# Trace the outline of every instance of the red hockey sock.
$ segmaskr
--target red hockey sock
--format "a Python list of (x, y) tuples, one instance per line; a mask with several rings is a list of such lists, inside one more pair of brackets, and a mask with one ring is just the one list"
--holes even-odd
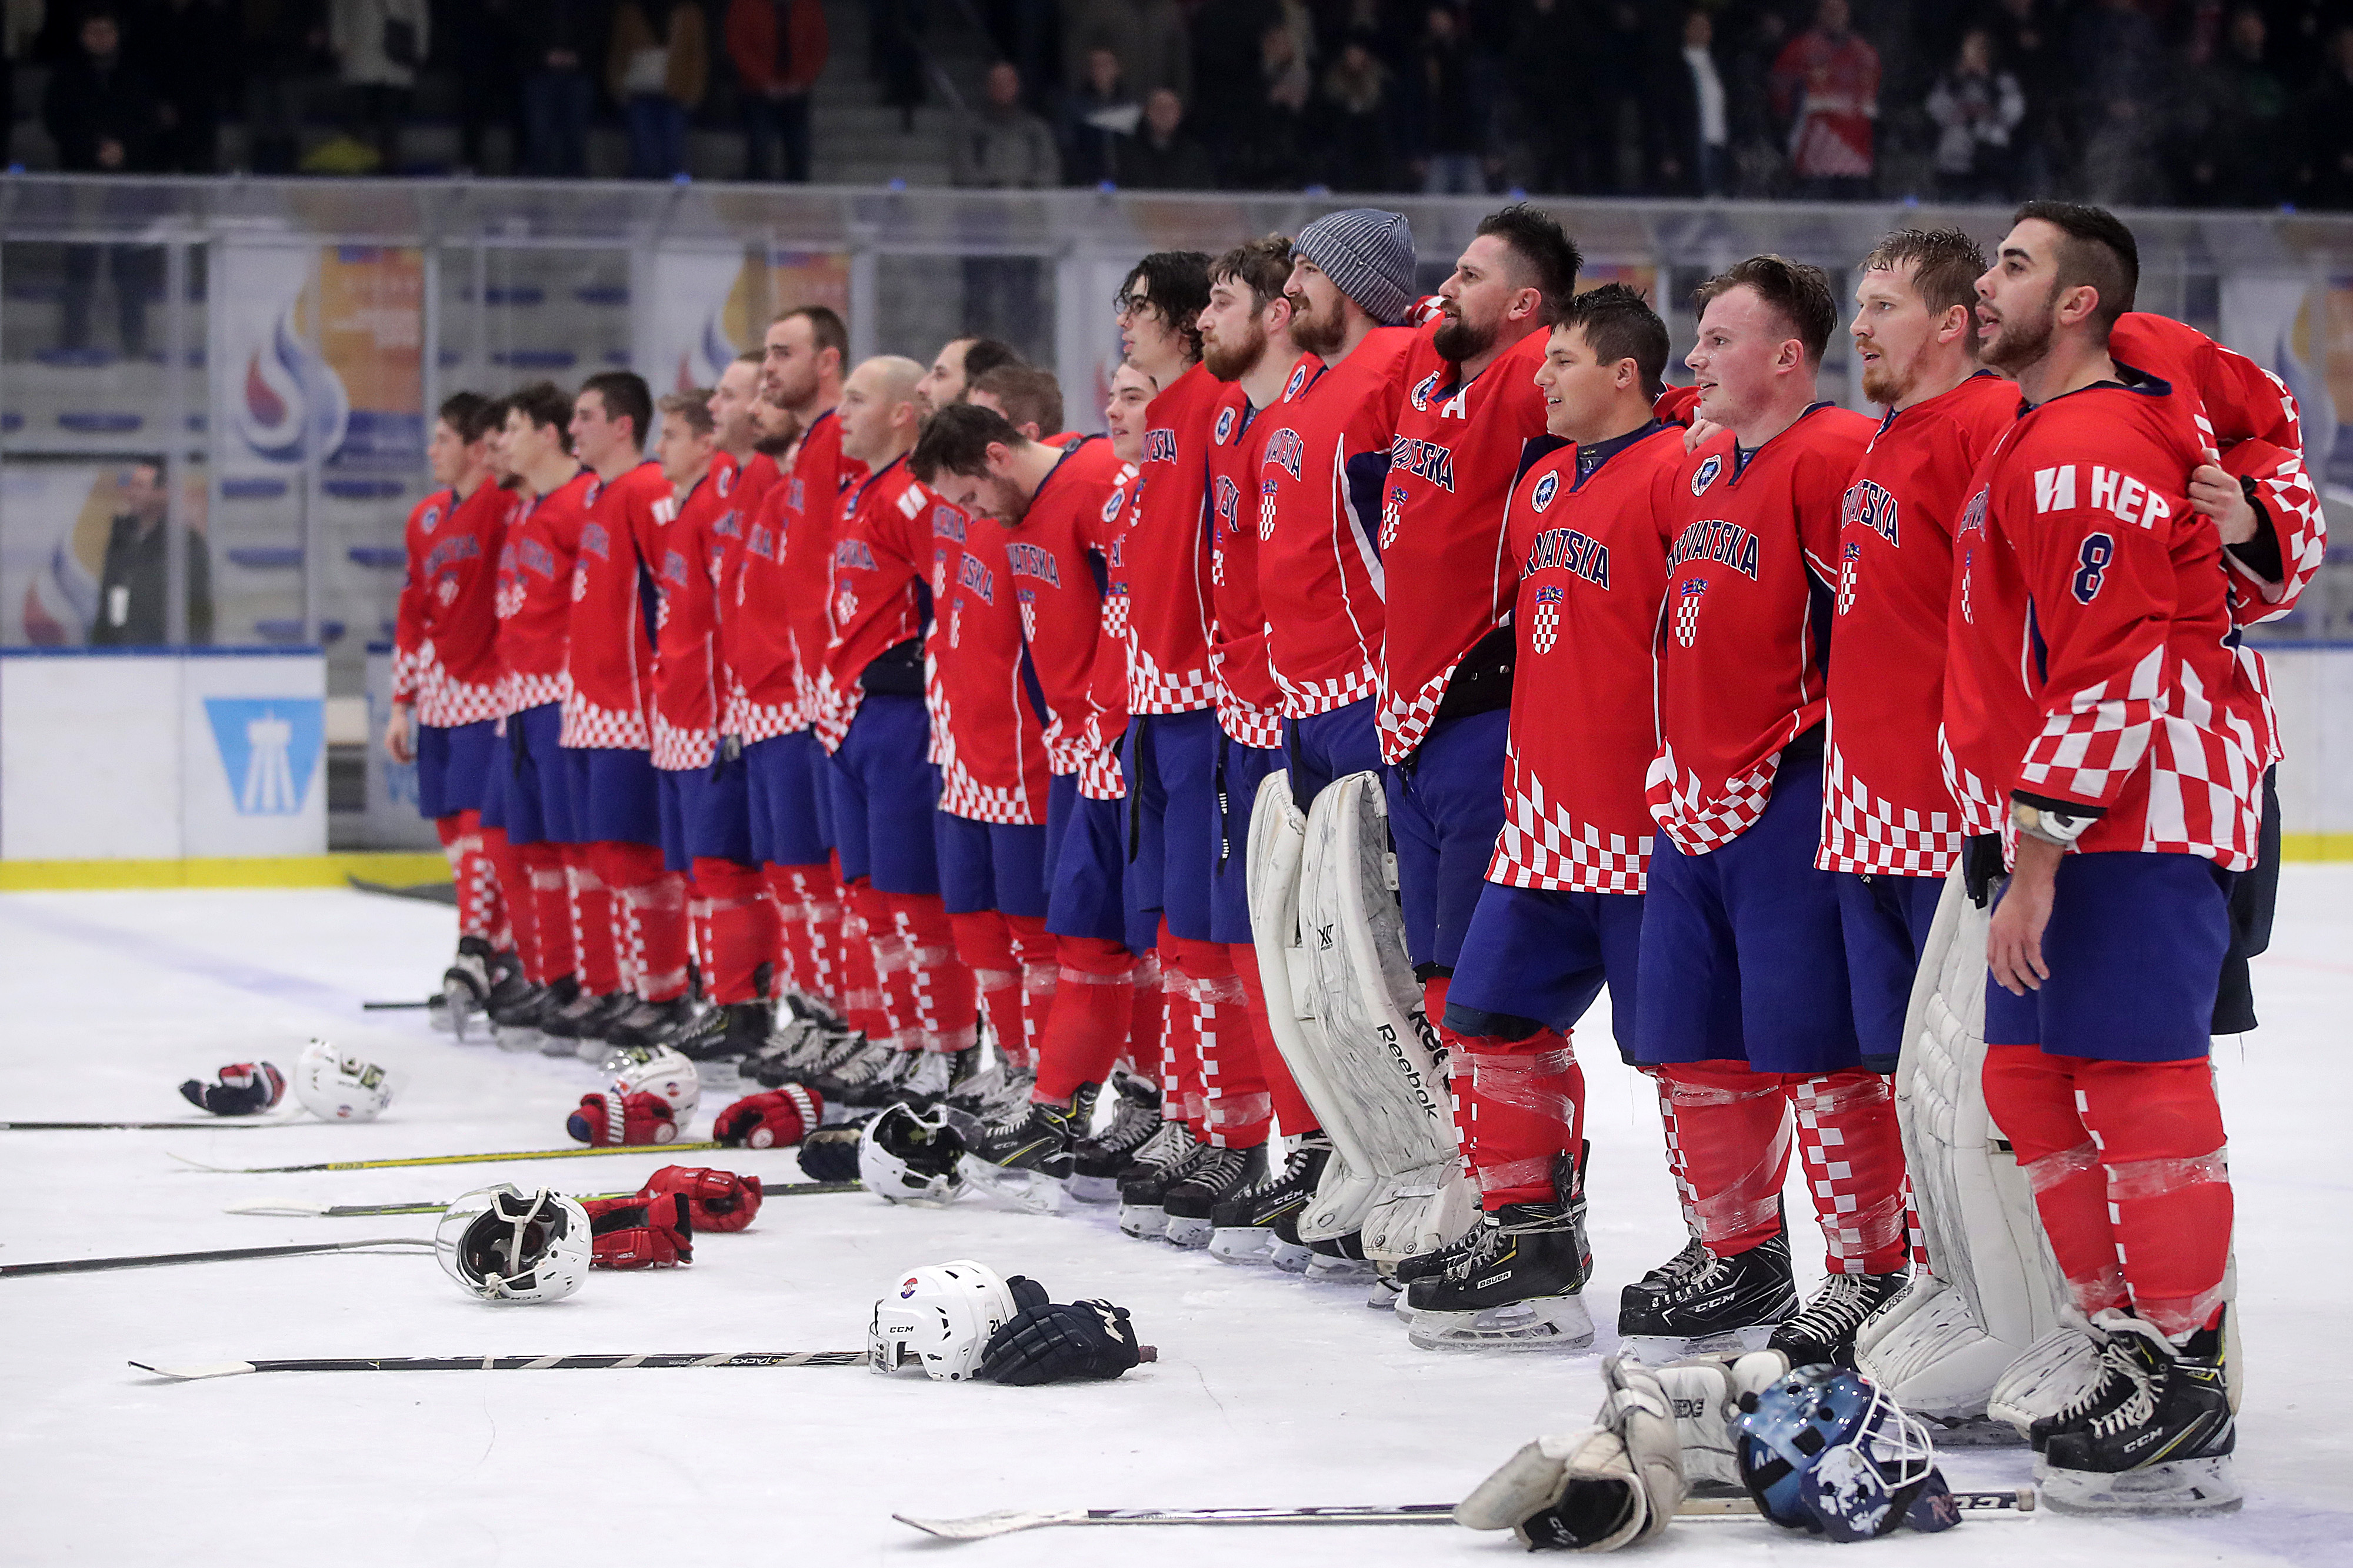
[(774, 983), (776, 993), (807, 992), (815, 962), (810, 948), (810, 912), (804, 868), (770, 864), (760, 868), (765, 896), (774, 915), (776, 942), (767, 958), (774, 965)]
[[(875, 1043), (892, 1043), (892, 1027), (881, 970), (881, 950), (887, 945), (894, 961), (902, 949), (895, 941), (888, 941), (887, 903), (862, 879), (845, 887), (839, 908), (839, 951), (842, 956), (840, 1001), (843, 1016), (851, 1026)], [(878, 908), (884, 917), (878, 930), (870, 921), (870, 914)]]
[(801, 989), (807, 997), (840, 1011), (845, 958), (841, 949), (842, 889), (837, 871), (828, 863), (802, 868), (807, 874), (805, 935), (809, 959), (808, 978)]
[(1569, 1038), (1553, 1029), (1542, 1028), (1520, 1039), (1442, 1033), (1449, 1043), (1458, 1129), (1485, 1209), (1493, 1211), (1507, 1204), (1564, 1201), (1555, 1178), (1564, 1154), (1576, 1158), (1583, 1134), (1586, 1085)]
[(457, 904), (459, 936), (480, 938), (497, 949), (509, 944), (501, 938), (501, 917), (495, 868), (486, 851), (478, 811), (467, 810), (448, 814), (435, 819), (437, 834), (451, 868)]
[(1200, 1075), (1198, 1021), (1188, 977), (1185, 975), (1175, 940), (1163, 918), (1155, 944), (1159, 971), (1163, 1015), (1159, 1036), (1165, 1119), (1185, 1121), (1198, 1137), (1206, 1135), (1204, 1089)]
[(532, 940), (523, 952), (527, 978), (541, 985), (576, 973), (577, 963), (569, 885), (559, 845), (543, 842), (517, 847), (532, 912)]
[(661, 852), (656, 846), (602, 840), (589, 847), (596, 868), (615, 896), (617, 931), (627, 931), (626, 950), (637, 995), (649, 1002), (667, 1002), (684, 993), (689, 984), (686, 879), (664, 869)]
[(1155, 951), (1137, 954), (1133, 984), (1127, 1058), (1129, 1069), (1161, 1085), (1164, 1097), (1164, 1111), (1170, 1119), (1182, 1120), (1181, 1090), (1171, 1090), (1172, 1068), (1166, 1038), (1169, 1022), (1165, 976)]
[(1320, 1130), (1320, 1118), (1304, 1100), (1278, 1046), (1270, 1023), (1262, 975), (1253, 944), (1229, 944), (1234, 974), (1244, 994), (1260, 1075), (1266, 1085), (1275, 1122), (1283, 1133), (1293, 1136)]
[(1888, 1273), (1904, 1268), (1909, 1247), (1905, 1223), (1904, 1160), (1889, 1079), (1867, 1068), (1856, 1068), (1822, 1075), (1788, 1074), (1780, 1077), (1791, 1105), (1805, 1177), (1829, 1247), (1825, 1267), (1829, 1272)]
[(1176, 938), (1163, 931), (1163, 957), (1182, 978), (1182, 995), (1192, 1006), (1191, 1036), (1201, 1097), (1200, 1132), (1218, 1147), (1250, 1148), (1264, 1142), (1271, 1112), (1268, 1089), (1259, 1069), (1257, 1044), (1250, 1027), (1245, 994), (1226, 944)]
[(1673, 1093), (1663, 1070), (1652, 1068), (1640, 1069), (1652, 1080), (1661, 1113), (1665, 1156), (1683, 1221), (1690, 1235), (1696, 1239), (1701, 1232), (1686, 1167), (1679, 1139)]
[(1043, 916), (1006, 915), (1013, 955), (1020, 973), (1020, 1015), (1022, 1028), (1016, 1061), (1034, 1071), (1058, 987), (1057, 939), (1046, 931)]
[(1039, 1055), (1034, 1099), (1064, 1103), (1083, 1083), (1105, 1083), (1114, 1062), (1125, 1052), (1135, 1003), (1135, 957), (1122, 945), (1106, 940), (1063, 936), (1057, 940), (1059, 981)]
[(2223, 1124), (2207, 1058), (2154, 1063), (2084, 1059), (2073, 1073), (2085, 1123), (2100, 1145), (2117, 1247), (2137, 1315), (2178, 1341), (2211, 1323), (2221, 1303), (2234, 1213)]
[(503, 828), (485, 827), (482, 831), (484, 852), (491, 863), (499, 891), (499, 901), (510, 935), (511, 944), (522, 963), (526, 979), (534, 979), (533, 971), (539, 961), (532, 954), (537, 944), (534, 903), (522, 847), (512, 843)]
[(1002, 915), (994, 910), (948, 914), (955, 959), (969, 972), (981, 1015), (986, 1017), (1001, 1057), (1009, 1062), (1019, 1061), (1023, 1037), (1019, 973), (1012, 947), (1010, 932)]
[(887, 894), (889, 908), (909, 954), (909, 980), (919, 1047), (936, 1051), (958, 1050), (975, 1043), (978, 1016), (972, 974), (955, 957), (953, 931), (942, 900), (937, 894)]
[(615, 934), (615, 903), (602, 878), (590, 861), (590, 845), (565, 845), (562, 853), (570, 893), (570, 918), (582, 986), (595, 995), (606, 995), (620, 990), (622, 982)]
[(2072, 1058), (2044, 1054), (2038, 1045), (1989, 1045), (1982, 1079), (1988, 1111), (2010, 1142), (2035, 1199), (2036, 1208), (2077, 1309), (2086, 1315), (2126, 1306), (2126, 1289), (2109, 1211), (2105, 1175), (2096, 1143), (2077, 1109)]
[(723, 858), (696, 858), (693, 872), (696, 893), (708, 909), (710, 942), (705, 959), (711, 998), (723, 1006), (758, 998), (758, 969), (776, 950), (776, 910), (767, 898), (760, 869)]
[(1715, 1256), (1729, 1256), (1763, 1244), (1779, 1228), (1779, 1196), (1787, 1171), (1790, 1137), (1786, 1095), (1779, 1076), (1756, 1073), (1744, 1060), (1718, 1059), (1662, 1065), (1659, 1071), (1673, 1100), (1675, 1141), (1692, 1192), (1701, 1238)]

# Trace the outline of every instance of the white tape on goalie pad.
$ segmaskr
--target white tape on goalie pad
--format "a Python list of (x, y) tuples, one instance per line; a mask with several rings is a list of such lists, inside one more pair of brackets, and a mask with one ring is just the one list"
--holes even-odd
[(1307, 816), (1297, 912), (1305, 971), (1298, 1001), (1321, 1026), (1303, 1033), (1309, 1053), (1321, 1055), (1315, 1077), (1335, 1093), (1327, 1114), (1345, 1125), (1362, 1163), (1352, 1159), (1350, 1175), (1370, 1175), (1377, 1190), (1368, 1207), (1350, 1224), (1319, 1194), (1300, 1222), (1303, 1241), (1361, 1229), (1367, 1258), (1391, 1260), (1426, 1251), (1446, 1238), (1445, 1225), (1462, 1218), (1450, 1096), (1436, 1036), (1422, 1011), (1420, 993), (1407, 952), (1387, 831), (1385, 797), (1378, 776), (1368, 772), (1340, 778), (1317, 796)]

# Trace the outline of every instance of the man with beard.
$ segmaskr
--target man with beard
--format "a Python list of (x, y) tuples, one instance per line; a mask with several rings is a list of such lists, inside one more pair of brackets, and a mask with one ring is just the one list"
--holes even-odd
[(2208, 1051), (2217, 978), (2229, 946), (2228, 884), (2254, 863), (2260, 824), (2262, 698), (2235, 656), (2222, 539), (2189, 492), (2208, 455), (2163, 382), (2111, 356), (2111, 328), (2133, 301), (2138, 258), (2130, 229), (2099, 208), (2027, 203), (1978, 287), (1983, 359), (2018, 379), (2022, 415), (1982, 468), (1960, 527), (1968, 552), (1952, 625), (1947, 732), (1956, 763), (2008, 796), (2008, 878), (1991, 916), (1985, 1026), (1987, 1109), (2014, 1150), (2074, 1306), (2103, 1342), (2098, 1384), (2035, 1427), (2046, 1498), (2063, 1509), (2122, 1507), (2117, 1476), (2134, 1470), (2129, 1506), (2186, 1511), (2238, 1506), (2223, 1343), (2232, 1197)]
[[(1504, 817), (1504, 784), (1515, 647), (1510, 616), (1519, 572), (1510, 557), (1504, 510), (1525, 444), (1545, 435), (1546, 402), (1533, 376), (1546, 360), (1550, 324), (1574, 294), (1581, 255), (1554, 218), (1516, 205), (1485, 217), (1440, 290), (1440, 325), (1408, 358), (1381, 516), (1380, 553), (1390, 581), (1381, 666), (1380, 737), (1409, 956), (1422, 988), (1425, 1012), (1452, 1053), (1464, 1042), (1444, 1021), (1449, 985)], [(1457, 1128), (1468, 1125), (1480, 1098), (1478, 1055), (1451, 1060)], [(1543, 1201), (1566, 1205), (1579, 1178), (1566, 1172), (1561, 1190)]]
[(925, 416), (967, 400), (972, 384), (991, 369), (1024, 363), (1019, 352), (999, 341), (988, 338), (956, 338), (942, 346), (918, 383), (915, 395), (917, 405)]

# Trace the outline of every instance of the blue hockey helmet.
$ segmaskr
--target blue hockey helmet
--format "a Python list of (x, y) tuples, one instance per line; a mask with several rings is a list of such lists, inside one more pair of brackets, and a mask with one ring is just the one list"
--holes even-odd
[(1926, 1427), (1857, 1372), (1825, 1365), (1794, 1369), (1760, 1391), (1742, 1396), (1736, 1457), (1742, 1480), (1764, 1513), (1780, 1526), (1820, 1533), (1840, 1542), (1870, 1539), (1907, 1524), (1922, 1531), (1942, 1531), (1959, 1521), (1958, 1510), (1936, 1462)]

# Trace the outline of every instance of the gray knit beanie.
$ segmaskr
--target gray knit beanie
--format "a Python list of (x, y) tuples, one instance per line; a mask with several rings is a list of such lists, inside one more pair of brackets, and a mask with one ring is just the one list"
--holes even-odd
[(1293, 256), (1309, 258), (1349, 298), (1382, 326), (1401, 323), (1411, 302), (1416, 257), (1409, 224), (1402, 215), (1382, 209), (1356, 208), (1334, 212), (1306, 226), (1293, 240)]

